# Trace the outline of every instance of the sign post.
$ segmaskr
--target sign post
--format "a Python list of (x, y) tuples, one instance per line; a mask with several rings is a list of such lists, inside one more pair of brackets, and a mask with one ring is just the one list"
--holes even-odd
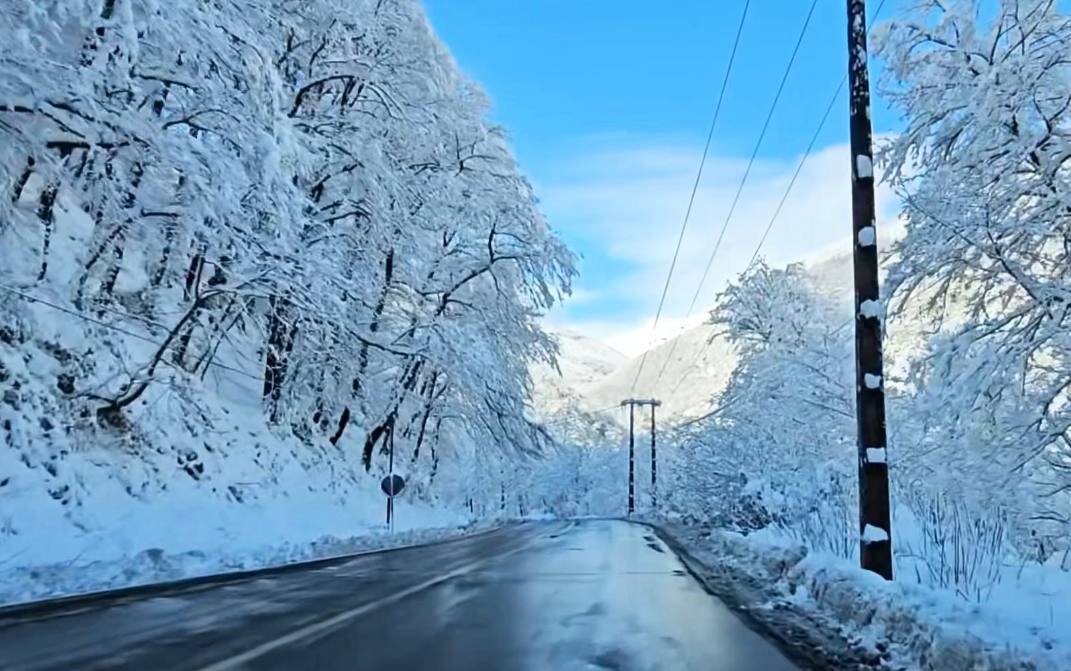
[(400, 493), (404, 489), (405, 481), (400, 475), (394, 474), (390, 474), (381, 480), (381, 489), (387, 496), (387, 523), (390, 527), (393, 532), (394, 517), (393, 512), (393, 500), (395, 495)]

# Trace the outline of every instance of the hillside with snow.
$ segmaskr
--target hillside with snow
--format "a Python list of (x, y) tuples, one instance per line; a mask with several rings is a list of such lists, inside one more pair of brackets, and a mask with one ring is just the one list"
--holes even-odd
[[(552, 444), (542, 426), (525, 416), (530, 362), (551, 358), (553, 345), (536, 320), (571, 289), (575, 257), (545, 221), (501, 129), (486, 120), (487, 100), (439, 41), (417, 0), (289, 3), (105, 2), (0, 5), (0, 255), (0, 566), (43, 576), (49, 566), (77, 572), (99, 563), (196, 555), (257, 563), (257, 558), (304, 555), (317, 540), (377, 534), (386, 528), (380, 480), (391, 471), (406, 478), (397, 527), (443, 526), (554, 505), (556, 490), (529, 504), (519, 494), (506, 505), (501, 492), (560, 487), (533, 458)], [(20, 587), (0, 585), (0, 602)]]
[[(662, 401), (661, 416), (672, 422), (697, 417), (710, 410), (717, 397), (724, 389), (737, 365), (738, 357), (723, 328), (703, 322), (657, 344), (644, 355), (627, 357), (598, 340), (569, 330), (553, 331), (560, 344), (559, 374), (544, 364), (533, 368), (533, 404), (542, 415), (550, 415), (567, 405), (598, 413), (622, 424), (628, 421), (625, 411), (616, 409), (621, 400), (631, 397), (655, 398)], [(846, 321), (851, 317), (852, 283), (850, 254), (832, 253), (805, 259), (803, 264), (806, 274), (816, 289), (836, 302)]]
[[(686, 330), (679, 335), (656, 346), (647, 353), (645, 363), (643, 356), (635, 357), (589, 388), (591, 403), (599, 407), (608, 406), (628, 397), (658, 398), (664, 404), (658, 411), (669, 420), (695, 416), (709, 409), (712, 400), (724, 387), (735, 366), (736, 357), (733, 349), (716, 327), (704, 324)], [(623, 411), (617, 414), (623, 422), (625, 416)]]
[(532, 366), (533, 389), (531, 401), (537, 413), (543, 416), (550, 416), (569, 408), (591, 411), (598, 407), (592, 404), (591, 387), (600, 383), (628, 361), (627, 356), (598, 340), (567, 329), (548, 329), (548, 333), (556, 340), (559, 349), (556, 365), (540, 361)]
[(643, 356), (629, 357), (596, 339), (568, 330), (552, 330), (560, 348), (557, 368), (542, 363), (533, 366), (532, 406), (538, 417), (551, 418), (566, 410), (580, 411), (620, 424), (628, 422), (624, 411), (619, 409), (620, 401), (631, 396), (654, 397), (663, 401), (663, 417), (680, 418), (695, 416), (709, 409), (712, 399), (726, 384), (735, 364), (733, 349), (714, 327), (704, 324), (687, 330), (676, 337), (658, 345), (649, 352), (634, 390), (633, 384)]

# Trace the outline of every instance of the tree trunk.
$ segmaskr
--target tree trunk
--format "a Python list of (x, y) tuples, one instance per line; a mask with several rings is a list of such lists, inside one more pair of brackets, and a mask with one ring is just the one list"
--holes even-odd
[(52, 236), (54, 227), (54, 205), (57, 192), (57, 185), (51, 184), (42, 191), (39, 200), (39, 205), (37, 214), (43, 226), (43, 236), (41, 264), (37, 280), (41, 282), (46, 276)]
[[(90, 272), (108, 249), (112, 247), (114, 239), (120, 234), (122, 227), (117, 225), (108, 233), (97, 248), (84, 265), (82, 273), (80, 277), (74, 301), (76, 307), (80, 310), (83, 308), (86, 287), (90, 277)], [(99, 231), (104, 213), (98, 211), (94, 219), (94, 228)]]
[(159, 262), (156, 270), (151, 280), (152, 287), (158, 287), (163, 283), (172, 251), (172, 247), (175, 235), (175, 225), (170, 222), (164, 222), (164, 239)]
[[(380, 322), (392, 282), (394, 263), (394, 249), (390, 248), (386, 256), (384, 266), (384, 282), (368, 330), (373, 334), (379, 331)], [(369, 348), (368, 343), (363, 343), (360, 347), (358, 372), (353, 381), (352, 387), (355, 393), (360, 390), (360, 380), (367, 368)]]
[(350, 417), (350, 410), (348, 406), (346, 406), (341, 414), (336, 432), (329, 439), (332, 445), (337, 445), (349, 423)]
[(366, 440), (362, 453), (362, 463), (367, 471), (370, 471), (372, 455), (375, 447), (379, 442), (382, 437), (384, 444), (393, 430), (397, 415), (397, 407), (393, 412), (389, 414), (385, 421), (374, 428), (369, 434)]
[[(394, 251), (391, 247), (386, 256), (384, 266), (384, 280), (383, 287), (376, 305), (369, 328), (371, 333), (375, 333), (379, 330), (380, 321), (386, 302), (393, 276), (394, 264)], [(352, 381), (351, 389), (355, 398), (360, 391), (361, 379), (366, 371), (368, 363), (368, 343), (362, 343), (358, 357), (358, 371)], [(341, 438), (348, 424), (348, 417), (345, 423), (340, 417), (338, 429), (333, 437), (332, 444), (336, 444)], [(366, 469), (370, 468), (371, 452), (365, 459)], [(345, 406), (343, 413), (349, 413), (349, 407)], [(366, 443), (366, 449), (372, 449)]]
[(12, 196), (12, 203), (17, 203), (20, 199), (23, 191), (33, 173), (33, 168), (35, 164), (35, 159), (31, 156), (27, 158), (26, 165), (18, 180), (16, 181)]
[(187, 271), (184, 288), (184, 299), (188, 300), (197, 293), (199, 286), (204, 263), (203, 254), (199, 252), (193, 256)]
[(287, 322), (286, 302), (273, 295), (270, 299), (270, 316), (265, 368), (263, 395), (270, 407), (270, 417), (273, 422), (277, 421), (278, 404), (286, 378), (289, 354), (292, 350), (298, 326)]
[(106, 295), (113, 294), (124, 256), (125, 242), (125, 225), (117, 227), (117, 233), (112, 240), (112, 258), (104, 279), (102, 283), (102, 293)]

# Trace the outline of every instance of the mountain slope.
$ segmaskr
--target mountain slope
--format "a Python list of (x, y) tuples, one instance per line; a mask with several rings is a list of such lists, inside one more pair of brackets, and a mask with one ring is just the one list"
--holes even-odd
[(703, 324), (690, 329), (650, 350), (644, 361), (642, 356), (632, 359), (599, 382), (588, 389), (589, 402), (597, 407), (611, 406), (628, 397), (653, 397), (662, 401), (661, 416), (671, 418), (693, 416), (706, 410), (710, 405), (711, 398), (723, 389), (736, 364), (736, 356), (731, 346), (712, 325)]
[[(709, 410), (715, 397), (724, 389), (737, 363), (737, 357), (733, 347), (715, 326), (705, 323), (688, 329), (649, 350), (644, 361), (643, 355), (629, 358), (595, 340), (570, 331), (559, 331), (561, 376), (551, 372), (549, 367), (535, 375), (537, 382), (535, 393), (537, 407), (553, 412), (569, 405), (600, 413), (622, 424), (628, 422), (625, 412), (616, 408), (623, 399), (631, 397), (656, 398), (662, 401), (660, 416), (670, 421), (697, 416)], [(831, 253), (804, 261), (805, 268), (819, 291), (832, 297), (842, 306), (845, 320), (851, 319), (852, 273), (850, 253)]]
[(566, 329), (546, 329), (557, 339), (559, 347), (558, 368), (544, 364), (536, 364), (531, 371), (533, 380), (532, 405), (537, 415), (544, 419), (568, 409), (591, 410), (597, 406), (591, 405), (588, 391), (592, 385), (597, 384), (627, 362), (628, 357), (600, 341)]

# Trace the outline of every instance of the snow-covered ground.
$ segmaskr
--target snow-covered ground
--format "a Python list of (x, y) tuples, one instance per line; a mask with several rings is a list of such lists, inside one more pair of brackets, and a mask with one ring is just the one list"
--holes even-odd
[(54, 597), (76, 595), (121, 588), (168, 582), (177, 580), (281, 566), (301, 562), (445, 540), (493, 527), (494, 520), (463, 525), (427, 528), (407, 528), (411, 525), (399, 524), (393, 533), (384, 528), (363, 530), (362, 534), (346, 537), (326, 535), (310, 542), (278, 542), (277, 538), (265, 535), (260, 545), (243, 546), (239, 544), (170, 553), (160, 548), (149, 548), (132, 555), (108, 560), (79, 559), (74, 561), (30, 566), (17, 566), (6, 571), (0, 585), (0, 605), (10, 605)]
[(984, 604), (970, 603), (949, 592), (923, 587), (909, 575), (893, 582), (885, 581), (841, 557), (810, 550), (771, 529), (747, 535), (681, 523), (663, 523), (662, 528), (697, 560), (691, 567), (708, 580), (715, 591), (754, 599), (744, 606), (759, 623), (775, 629), (815, 628), (813, 640), (839, 640), (855, 659), (880, 660), (885, 667), (942, 671), (985, 669), (1025, 669), (1054, 670), (1071, 668), (1071, 644), (1066, 635), (1071, 608), (1067, 599), (1051, 598), (1058, 594), (1071, 594), (1071, 574), (1042, 567), (1011, 573)]
[[(45, 306), (32, 304), (24, 315), (32, 316), (36, 338), (26, 340), (20, 349), (1, 347), (0, 416), (7, 442), (0, 450), (0, 602), (11, 602), (282, 563), (384, 544), (385, 499), (378, 487), (380, 472), (366, 473), (348, 454), (323, 440), (305, 444), (267, 426), (259, 404), (259, 382), (227, 371), (211, 371), (203, 381), (190, 381), (171, 371), (128, 415), (130, 427), (120, 431), (77, 420), (74, 404), (61, 404), (52, 396), (56, 378), (78, 369), (71, 342), (85, 337), (78, 323), (58, 317)], [(472, 519), (463, 505), (441, 506), (416, 477), (396, 502), (396, 530), (463, 527)], [(191, 391), (200, 398), (195, 415), (184, 400)]]
[[(26, 376), (17, 407), (0, 405), (0, 417), (20, 429), (20, 444), (0, 450), (0, 604), (280, 564), (422, 538), (415, 530), (438, 528), (433, 537), (456, 532), (471, 521), (467, 509), (437, 506), (418, 498), (419, 482), (396, 499), (396, 537), (390, 536), (384, 524), (385, 498), (378, 490), (378, 475), (366, 473), (334, 447), (301, 445), (269, 431), (256, 407), (245, 408), (233, 398), (222, 399), (203, 389), (203, 414), (191, 423), (177, 422), (168, 388), (137, 417), (154, 428), (133, 441), (103, 430), (57, 431), (34, 418), (48, 416), (33, 405), (45, 395), (33, 387), (34, 376)], [(30, 366), (44, 370), (46, 357), (31, 347)], [(8, 369), (19, 373), (18, 361), (6, 359)]]

